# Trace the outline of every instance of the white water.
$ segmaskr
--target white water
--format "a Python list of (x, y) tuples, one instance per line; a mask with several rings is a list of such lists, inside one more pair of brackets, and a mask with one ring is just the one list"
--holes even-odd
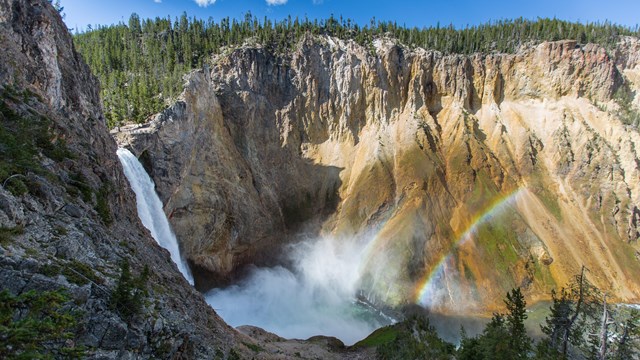
[(155, 190), (154, 184), (139, 161), (131, 152), (123, 148), (117, 149), (117, 154), (122, 165), (126, 176), (136, 196), (138, 215), (144, 226), (150, 231), (152, 236), (158, 244), (170, 252), (171, 258), (187, 281), (193, 286), (193, 278), (186, 263), (181, 257), (178, 242), (171, 228), (167, 218), (163, 210), (162, 204)]
[[(302, 242), (290, 248), (288, 253), (293, 263), (291, 271), (282, 267), (266, 268), (255, 268), (243, 282), (225, 289), (214, 289), (205, 295), (208, 303), (232, 326), (251, 325), (260, 327), (286, 338), (307, 338), (317, 335), (335, 336), (347, 344), (352, 344), (368, 336), (372, 331), (394, 321), (369, 306), (356, 300), (366, 254), (366, 244), (353, 241), (337, 241), (327, 238)], [(180, 255), (178, 243), (171, 229), (152, 181), (136, 157), (126, 149), (118, 149), (117, 154), (123, 166), (125, 174), (136, 196), (138, 216), (159, 245), (168, 250), (181, 273), (193, 286), (193, 279), (188, 268)]]
[(365, 255), (365, 247), (349, 242), (340, 242), (327, 238), (317, 240), (309, 240), (291, 247), (288, 253), (294, 264), (291, 271), (282, 267), (254, 269), (246, 280), (237, 285), (224, 289), (215, 289), (206, 294), (206, 300), (223, 318), (226, 322), (234, 326), (249, 324), (260, 327), (286, 338), (300, 338), (305, 339), (315, 335), (335, 336), (348, 345), (364, 338), (377, 328), (389, 324), (389, 320), (375, 313), (375, 310), (358, 303), (355, 299), (360, 283), (361, 265)]

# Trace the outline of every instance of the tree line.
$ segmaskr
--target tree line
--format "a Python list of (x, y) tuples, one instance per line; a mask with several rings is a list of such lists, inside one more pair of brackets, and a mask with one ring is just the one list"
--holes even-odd
[(377, 357), (382, 360), (401, 359), (510, 360), (561, 360), (574, 359), (597, 360), (631, 360), (640, 358), (640, 310), (624, 306), (608, 304), (605, 294), (588, 281), (585, 267), (566, 287), (552, 293), (552, 302), (547, 316), (540, 326), (544, 336), (534, 341), (528, 334), (525, 327), (525, 321), (528, 317), (524, 296), (519, 287), (510, 291), (504, 300), (506, 312), (495, 313), (479, 335), (470, 338), (461, 327), (460, 342), (457, 347), (440, 339), (436, 331), (427, 318), (412, 316), (400, 323), (380, 329), (355, 346), (371, 344), (377, 346)]
[(74, 34), (75, 45), (101, 83), (104, 108), (110, 128), (125, 122), (144, 122), (149, 115), (157, 112), (181, 92), (183, 75), (192, 69), (202, 67), (211, 57), (227, 48), (241, 45), (250, 39), (277, 54), (287, 53), (304, 34), (325, 35), (352, 40), (374, 51), (372, 44), (375, 38), (383, 36), (393, 37), (406, 46), (437, 50), (447, 54), (456, 53), (462, 54), (499, 52), (513, 53), (522, 45), (570, 38), (581, 43), (594, 43), (609, 46), (617, 42), (620, 35), (639, 36), (639, 29), (616, 25), (609, 22), (597, 23), (577, 23), (548, 18), (503, 20), (458, 29), (452, 26), (409, 27), (392, 22), (373, 19), (364, 27), (349, 19), (332, 16), (325, 20), (291, 17), (277, 21), (265, 17), (261, 20), (249, 13), (239, 20), (226, 17), (219, 21), (198, 19), (183, 13), (179, 18), (142, 19), (136, 14), (132, 14), (127, 23), (105, 26), (88, 27), (87, 31)]
[(478, 337), (468, 338), (463, 333), (457, 360), (513, 359), (560, 360), (564, 359), (623, 360), (637, 359), (640, 354), (640, 312), (636, 309), (606, 303), (606, 295), (588, 281), (585, 267), (568, 285), (557, 292), (552, 290), (552, 302), (549, 313), (541, 327), (544, 336), (535, 343), (527, 334), (523, 323), (527, 317), (525, 300), (519, 288), (508, 293), (505, 300), (507, 312), (503, 314), (495, 314), (482, 333)]

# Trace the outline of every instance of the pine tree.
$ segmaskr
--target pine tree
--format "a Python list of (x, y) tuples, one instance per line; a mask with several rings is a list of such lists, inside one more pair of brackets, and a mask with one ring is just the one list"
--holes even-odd
[(586, 276), (586, 268), (583, 266), (580, 272), (566, 288), (562, 288), (559, 293), (552, 291), (553, 302), (550, 310), (550, 314), (545, 320), (545, 324), (541, 328), (546, 337), (537, 347), (538, 358), (542, 358), (542, 354), (551, 354), (556, 353), (564, 359), (569, 358), (575, 354), (582, 354), (586, 356), (596, 357), (599, 351), (600, 343), (598, 335), (601, 324), (601, 318), (603, 305), (600, 300), (602, 297), (599, 290), (589, 282)]
[(53, 0), (49, 0), (49, 3), (51, 3), (56, 11), (62, 15), (60, 16), (64, 19), (66, 16), (67, 15), (63, 13), (64, 9), (64, 8), (61, 4), (60, 0), (55, 0), (55, 3)]
[(505, 318), (503, 314), (496, 313), (483, 331), (482, 335), (479, 338), (479, 348), (482, 359), (505, 360), (512, 360), (514, 353), (510, 347), (510, 335), (505, 322)]
[(531, 349), (532, 339), (527, 335), (524, 322), (527, 318), (526, 309), (526, 302), (520, 288), (516, 288), (507, 294), (505, 302), (508, 312), (506, 315), (506, 324), (510, 335), (509, 342), (510, 347), (513, 352), (513, 359), (526, 359)]
[[(273, 21), (265, 17), (261, 22), (249, 12), (241, 20), (224, 18), (217, 23), (210, 19), (206, 22), (188, 16), (185, 12), (178, 18), (160, 18), (141, 20), (137, 14), (132, 14), (128, 22), (109, 26), (87, 27), (87, 31), (74, 36), (75, 45), (102, 84), (102, 94), (110, 128), (122, 122), (142, 122), (181, 92), (182, 76), (195, 67), (202, 67), (212, 54), (219, 54), (224, 47), (241, 46), (249, 37), (277, 55), (284, 55), (303, 37), (309, 35), (326, 35), (354, 41), (371, 50), (373, 41), (377, 36), (389, 36), (410, 47), (418, 46), (447, 53), (502, 52), (515, 52), (521, 44), (530, 42), (534, 43), (563, 38), (577, 39), (580, 43), (593, 42), (610, 47), (617, 42), (619, 35), (638, 36), (638, 30), (610, 24), (583, 24), (566, 22), (555, 19), (539, 19), (533, 22), (525, 19), (506, 20), (458, 29), (450, 25), (445, 27), (411, 28), (373, 18), (367, 25), (361, 26), (349, 19), (331, 17), (326, 20), (292, 19), (288, 17), (280, 21)], [(143, 99), (131, 98), (131, 87), (146, 81), (151, 78)], [(623, 114), (629, 123), (640, 123), (640, 116), (628, 111)], [(142, 109), (129, 109), (132, 101), (149, 105)], [(57, 0), (54, 5), (63, 11)], [(117, 82), (110, 81), (112, 76), (118, 78)]]
[(640, 311), (633, 309), (622, 326), (621, 333), (616, 343), (616, 348), (614, 352), (613, 359), (618, 360), (632, 359), (634, 355), (640, 354)]
[(121, 263), (121, 272), (115, 290), (112, 294), (110, 301), (110, 307), (121, 315), (124, 319), (129, 320), (140, 313), (143, 307), (143, 298), (147, 295), (146, 288), (146, 283), (149, 277), (149, 270), (146, 266), (140, 275), (135, 278), (132, 276), (129, 263), (126, 260)]
[(478, 337), (469, 338), (464, 328), (461, 325), (460, 334), (460, 345), (456, 355), (456, 360), (480, 360), (483, 358)]
[(524, 323), (527, 317), (526, 310), (526, 302), (520, 289), (516, 288), (507, 294), (504, 301), (507, 309), (507, 314), (495, 313), (490, 321), (485, 327), (481, 335), (474, 338), (468, 338), (463, 328), (461, 331), (461, 342), (457, 354), (457, 360), (487, 360), (502, 359), (507, 360), (522, 359), (526, 359), (530, 356), (532, 339), (527, 335)]

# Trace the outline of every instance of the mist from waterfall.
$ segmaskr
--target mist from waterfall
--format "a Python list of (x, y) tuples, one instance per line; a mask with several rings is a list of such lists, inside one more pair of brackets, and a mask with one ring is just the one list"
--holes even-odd
[(358, 301), (356, 297), (361, 282), (362, 266), (366, 253), (365, 244), (360, 244), (354, 241), (338, 241), (326, 237), (318, 239), (311, 239), (292, 246), (286, 251), (293, 264), (290, 270), (284, 267), (262, 268), (254, 268), (246, 279), (237, 284), (224, 289), (215, 289), (206, 294), (206, 300), (223, 318), (226, 322), (234, 326), (249, 324), (260, 327), (286, 338), (300, 338), (305, 339), (316, 335), (335, 336), (348, 345), (364, 338), (377, 328), (389, 324), (394, 321), (364, 302)]
[[(308, 338), (316, 335), (335, 336), (350, 345), (364, 338), (377, 328), (395, 322), (369, 304), (356, 298), (362, 281), (361, 276), (367, 252), (366, 246), (368, 242), (348, 241), (338, 241), (328, 237), (303, 241), (286, 249), (292, 264), (291, 269), (279, 266), (271, 268), (254, 268), (244, 281), (224, 289), (214, 289), (205, 295), (207, 302), (232, 326), (249, 325), (258, 326), (285, 338)], [(153, 182), (137, 158), (129, 150), (121, 148), (117, 152), (127, 178), (136, 196), (138, 216), (160, 246), (168, 250), (183, 276), (193, 285), (193, 278), (186, 263), (181, 259), (178, 243), (164, 212)]]
[(163, 210), (162, 204), (155, 190), (155, 185), (137, 158), (127, 149), (121, 148), (117, 150), (117, 154), (122, 165), (126, 176), (136, 196), (137, 208), (138, 215), (144, 226), (150, 231), (152, 236), (160, 246), (166, 249), (170, 252), (171, 258), (187, 281), (193, 286), (193, 278), (187, 265), (180, 255), (179, 245), (166, 216)]

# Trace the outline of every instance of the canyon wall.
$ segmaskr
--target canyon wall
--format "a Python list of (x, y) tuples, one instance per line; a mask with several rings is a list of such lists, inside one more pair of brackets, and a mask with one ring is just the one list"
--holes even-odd
[[(7, 302), (2, 304), (4, 311), (20, 307), (13, 322), (4, 329), (1, 354), (18, 355), (23, 349), (15, 347), (17, 342), (34, 341), (36, 354), (61, 357), (65, 349), (83, 347), (83, 358), (117, 359), (130, 358), (211, 358), (228, 354), (239, 342), (238, 338), (251, 342), (226, 325), (182, 277), (164, 249), (159, 247), (138, 219), (134, 197), (116, 156), (116, 143), (108, 132), (100, 104), (98, 83), (73, 47), (71, 36), (57, 11), (45, 0), (0, 0), (0, 157), (0, 234), (0, 291), (37, 298), (44, 292), (63, 290), (69, 298), (61, 307), (69, 313), (75, 326), (64, 329), (70, 336), (62, 339), (61, 329), (52, 324), (71, 320), (50, 315), (45, 321), (36, 317), (20, 322), (30, 311), (29, 307)], [(123, 261), (127, 261), (134, 277), (140, 275), (145, 267), (150, 270), (146, 297), (141, 298), (141, 312), (129, 319), (111, 306), (112, 293), (116, 292)], [(60, 338), (45, 342), (37, 340), (56, 335)], [(37, 137), (33, 144), (27, 133)], [(14, 144), (13, 138), (26, 142)]]
[(638, 236), (640, 181), (637, 127), (625, 125), (622, 107), (637, 109), (637, 98), (630, 104), (618, 100), (622, 89), (634, 94), (640, 84), (639, 40), (624, 37), (613, 50), (566, 41), (524, 47), (515, 54), (444, 55), (433, 51), (407, 48), (388, 39), (376, 40), (372, 49), (332, 38), (307, 36), (286, 54), (275, 55), (260, 46), (246, 46), (212, 59), (212, 65), (189, 75), (181, 98), (147, 124), (126, 126), (113, 133), (118, 140), (139, 156), (157, 184), (157, 188), (201, 291), (236, 280), (249, 264), (268, 265), (280, 261), (288, 243), (304, 237), (329, 236), (338, 239), (368, 241), (369, 264), (364, 272), (362, 288), (372, 300), (397, 305), (416, 302), (433, 309), (477, 312), (499, 308), (506, 290), (522, 286), (531, 301), (547, 299), (551, 288), (562, 286), (585, 265), (592, 281), (621, 301), (640, 302), (640, 258)]

